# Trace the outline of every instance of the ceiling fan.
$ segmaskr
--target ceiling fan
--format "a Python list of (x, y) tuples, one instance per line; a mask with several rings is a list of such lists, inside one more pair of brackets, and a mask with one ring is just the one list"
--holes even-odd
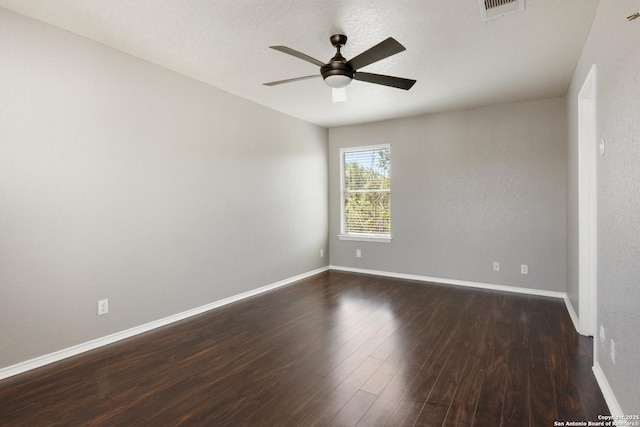
[(340, 50), (347, 42), (347, 35), (335, 34), (330, 37), (331, 44), (337, 49), (336, 55), (326, 64), (305, 54), (285, 46), (268, 46), (271, 48), (309, 62), (320, 67), (320, 74), (311, 75), (266, 83), (263, 85), (272, 86), (319, 77), (321, 76), (329, 87), (336, 89), (344, 88), (353, 80), (355, 80), (408, 90), (415, 84), (416, 80), (408, 79), (392, 76), (362, 72), (357, 71), (361, 68), (406, 50), (404, 46), (391, 37), (370, 48), (348, 61), (341, 55)]

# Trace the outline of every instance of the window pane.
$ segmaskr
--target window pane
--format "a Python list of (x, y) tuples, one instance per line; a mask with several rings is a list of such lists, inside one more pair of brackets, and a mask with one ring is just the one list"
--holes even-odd
[(345, 233), (371, 234), (377, 234), (386, 235), (390, 233), (390, 215), (389, 192), (370, 192), (366, 193), (347, 193), (345, 196)]
[(388, 148), (383, 148), (379, 149), (350, 151), (344, 153), (345, 190), (350, 191), (356, 190), (389, 189), (390, 184), (389, 175), (389, 156), (390, 152)]
[(358, 150), (344, 151), (344, 186), (343, 190), (344, 198), (344, 215), (343, 222), (344, 228), (343, 233), (390, 235), (390, 147), (381, 147)]

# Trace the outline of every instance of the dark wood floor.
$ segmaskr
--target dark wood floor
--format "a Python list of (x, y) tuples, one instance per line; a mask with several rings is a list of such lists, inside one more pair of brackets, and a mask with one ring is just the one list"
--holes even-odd
[(608, 410), (592, 373), (592, 341), (576, 334), (562, 300), (330, 271), (301, 282), (0, 382), (0, 426), (96, 425), (297, 426), (552, 426), (555, 420), (570, 421), (594, 420)]

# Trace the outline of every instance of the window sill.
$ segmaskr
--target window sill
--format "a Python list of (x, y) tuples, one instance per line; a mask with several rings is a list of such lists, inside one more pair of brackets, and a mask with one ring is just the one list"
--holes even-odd
[(356, 241), (374, 242), (381, 243), (389, 243), (392, 241), (392, 237), (388, 236), (363, 235), (353, 234), (339, 234), (338, 236), (339, 240)]

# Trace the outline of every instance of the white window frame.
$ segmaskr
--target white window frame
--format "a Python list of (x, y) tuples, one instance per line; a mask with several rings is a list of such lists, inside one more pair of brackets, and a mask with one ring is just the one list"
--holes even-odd
[[(373, 145), (350, 147), (341, 148), (340, 151), (340, 232), (338, 235), (339, 240), (373, 242), (384, 243), (388, 243), (392, 241), (391, 228), (389, 234), (389, 235), (364, 234), (356, 233), (345, 233), (345, 219), (344, 215), (345, 211), (344, 164), (344, 156), (346, 152), (379, 149), (384, 148), (389, 149), (389, 158), (391, 162), (391, 144), (379, 144), (377, 145)], [(390, 178), (392, 173), (390, 169)], [(391, 188), (388, 193), (391, 194)]]

